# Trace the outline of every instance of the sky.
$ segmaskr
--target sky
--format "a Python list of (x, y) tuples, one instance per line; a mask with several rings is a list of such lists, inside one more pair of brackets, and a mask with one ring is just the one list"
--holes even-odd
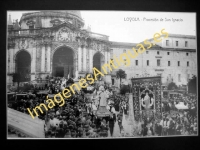
[[(167, 32), (173, 34), (196, 35), (196, 13), (176, 12), (160, 12), (138, 11), (81, 11), (82, 17), (85, 21), (86, 28), (89, 24), (91, 27), (91, 31), (97, 33), (104, 34), (108, 36), (110, 41), (123, 42), (134, 43), (138, 43), (148, 39), (153, 38), (154, 33), (160, 33), (163, 28)], [(7, 15), (11, 14), (11, 19), (16, 21), (16, 19), (20, 20), (22, 13), (35, 12), (33, 11), (8, 11)], [(148, 21), (148, 19), (154, 19), (158, 19), (158, 21)], [(173, 22), (173, 19), (178, 19), (179, 21)], [(164, 21), (160, 21), (161, 17)]]

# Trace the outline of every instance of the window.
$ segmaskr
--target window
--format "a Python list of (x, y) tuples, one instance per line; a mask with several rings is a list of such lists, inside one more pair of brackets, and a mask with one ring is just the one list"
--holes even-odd
[(187, 68), (189, 65), (189, 61), (187, 61)]
[(167, 52), (167, 55), (170, 55), (170, 52)]
[(135, 60), (136, 66), (138, 66), (138, 60)]
[(168, 61), (168, 66), (170, 66), (170, 61)]
[(169, 46), (169, 40), (166, 40), (166, 46)]
[(178, 41), (176, 41), (176, 46), (178, 46)]
[(190, 55), (188, 54), (190, 53), (186, 53), (186, 56)]
[(178, 82), (181, 82), (181, 74), (178, 74)]
[(150, 53), (148, 52), (150, 51), (146, 51), (146, 54)]
[(178, 61), (178, 66), (180, 66), (180, 61)]
[(124, 63), (126, 66), (126, 59), (124, 59)]
[(149, 60), (147, 60), (147, 66), (149, 66)]
[(110, 58), (113, 58), (113, 49), (111, 49), (110, 52)]
[(157, 62), (157, 66), (160, 66), (160, 59), (158, 59)]
[(30, 33), (33, 33), (34, 25), (30, 26), (29, 25)]
[(188, 47), (188, 41), (185, 41), (185, 47)]
[(159, 55), (159, 51), (157, 51), (157, 55)]
[(114, 79), (112, 79), (112, 85), (114, 85)]

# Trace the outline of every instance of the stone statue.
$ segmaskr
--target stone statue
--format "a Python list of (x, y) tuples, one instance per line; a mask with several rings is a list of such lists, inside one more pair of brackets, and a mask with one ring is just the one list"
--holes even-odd
[(107, 100), (108, 96), (106, 92), (105, 91), (104, 87), (102, 86), (99, 88), (101, 91), (100, 95), (99, 93), (100, 101), (100, 105), (98, 106), (107, 106)]
[(153, 104), (154, 100), (153, 98), (149, 96), (149, 91), (146, 91), (145, 94), (144, 98), (141, 99), (141, 105), (147, 110), (149, 110)]

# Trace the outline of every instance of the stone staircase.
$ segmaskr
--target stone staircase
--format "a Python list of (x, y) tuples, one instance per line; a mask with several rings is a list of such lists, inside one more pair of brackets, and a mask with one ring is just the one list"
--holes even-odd
[(39, 138), (45, 138), (44, 130), (44, 126), (45, 122), (44, 121), (37, 118), (32, 119), (30, 115), (14, 110), (10, 108), (8, 108), (7, 111), (7, 115), (8, 133), (8, 137), (22, 137)]

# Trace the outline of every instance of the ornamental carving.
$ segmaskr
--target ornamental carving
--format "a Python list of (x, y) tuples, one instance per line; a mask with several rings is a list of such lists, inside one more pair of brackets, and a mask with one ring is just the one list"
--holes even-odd
[(67, 27), (63, 27), (65, 28), (62, 28), (58, 31), (57, 38), (58, 41), (62, 41), (71, 42), (72, 41), (72, 37), (73, 37), (72, 33)]
[(60, 47), (64, 46), (72, 48), (74, 51), (74, 53), (78, 53), (77, 49), (78, 51), (78, 44), (76, 43), (67, 43), (67, 45), (62, 43), (60, 43), (54, 42), (56, 43), (52, 43), (52, 45), (51, 52), (52, 52), (59, 47)]
[(26, 22), (27, 26), (33, 26), (35, 23), (35, 21), (31, 20), (29, 20)]
[(24, 38), (19, 41), (19, 46), (18, 44), (19, 49), (27, 49), (28, 47), (28, 41)]
[(106, 50), (106, 48), (105, 44), (93, 42), (91, 44), (91, 48), (96, 51), (102, 52)]
[(36, 30), (37, 34), (37, 37), (44, 37), (46, 36), (50, 37), (51, 35), (51, 31), (49, 29), (46, 29), (42, 30)]

